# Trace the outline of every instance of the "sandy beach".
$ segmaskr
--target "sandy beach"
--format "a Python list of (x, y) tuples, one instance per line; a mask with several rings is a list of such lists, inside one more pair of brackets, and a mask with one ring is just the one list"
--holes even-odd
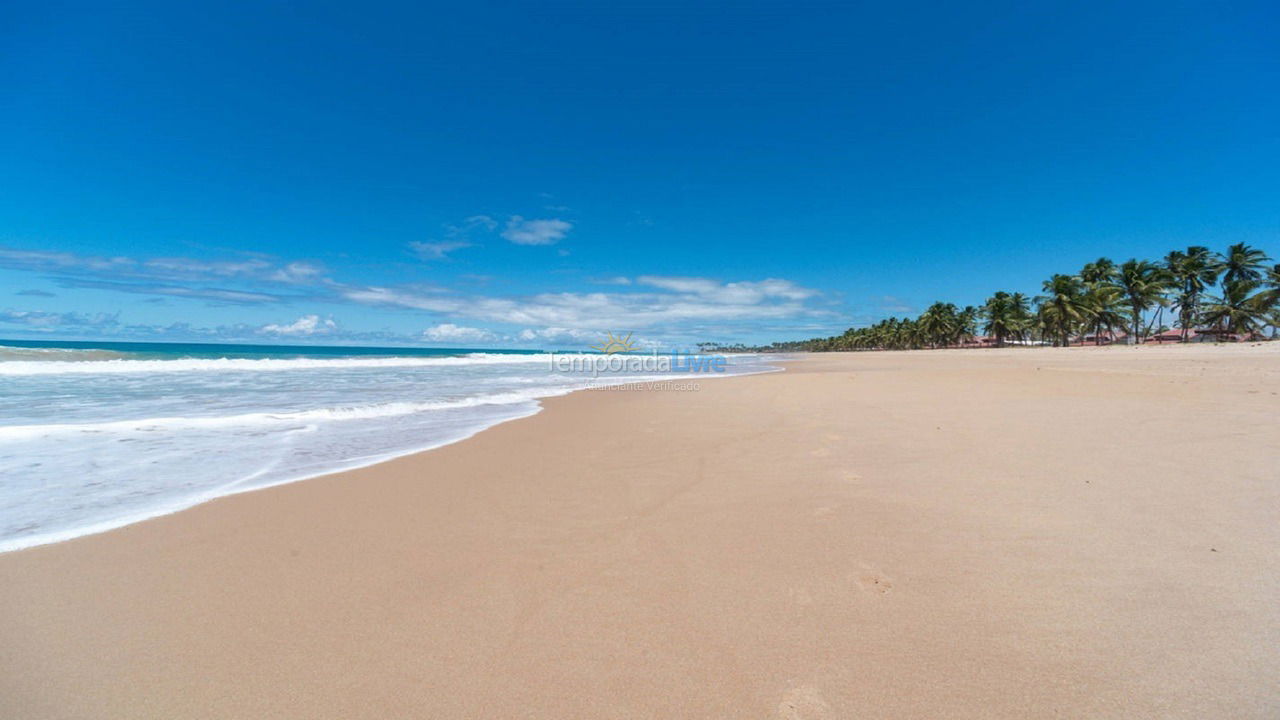
[(802, 356), (780, 373), (700, 382), (699, 390), (581, 392), (546, 402), (544, 411), (441, 449), (367, 468), (226, 498), (108, 533), (0, 555), (0, 716), (7, 718), (1030, 718), (1263, 718), (1280, 716), (1280, 422), (1280, 342), (1267, 345), (890, 352)]

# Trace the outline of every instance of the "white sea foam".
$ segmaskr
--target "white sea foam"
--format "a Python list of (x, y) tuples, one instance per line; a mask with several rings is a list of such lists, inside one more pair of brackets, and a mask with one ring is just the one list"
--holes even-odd
[(394, 402), (372, 405), (324, 408), (294, 412), (270, 413), (247, 413), (224, 416), (190, 417), (163, 417), (117, 420), (102, 422), (41, 424), (0, 426), (0, 442), (28, 440), (80, 433), (170, 432), (204, 428), (249, 428), (255, 426), (290, 425), (296, 426), (314, 422), (364, 420), (394, 417), (441, 410), (521, 403), (548, 396), (548, 392), (508, 392), (464, 398), (460, 400), (431, 402)]
[(17, 360), (0, 363), (0, 376), (62, 375), (77, 374), (136, 374), (214, 372), (269, 372), (315, 370), (370, 369), (522, 364), (550, 364), (550, 354), (473, 353), (461, 356), (433, 357), (357, 357), (335, 358), (199, 358), (134, 360), (129, 359), (85, 360), (74, 358), (55, 360)]
[[(356, 467), (461, 440), (492, 425), (537, 413), (540, 399), (593, 385), (682, 377), (615, 373), (601, 378), (552, 372), (549, 355), (482, 353), (455, 356), (191, 358), (142, 358), (87, 359), (100, 350), (55, 350), (56, 360), (0, 359), (0, 552), (107, 530), (226, 495)], [(769, 370), (757, 357), (731, 357), (728, 375)]]

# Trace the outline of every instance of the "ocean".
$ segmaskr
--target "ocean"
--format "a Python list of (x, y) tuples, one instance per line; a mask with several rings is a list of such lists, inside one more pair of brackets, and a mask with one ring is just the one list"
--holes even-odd
[(167, 514), (218, 497), (366, 465), (462, 440), (488, 427), (539, 412), (539, 399), (600, 385), (696, 377), (698, 381), (777, 369), (758, 355), (728, 355), (723, 373), (616, 369), (599, 372), (565, 372), (548, 351), (33, 341), (0, 340), (0, 552), (72, 538)]

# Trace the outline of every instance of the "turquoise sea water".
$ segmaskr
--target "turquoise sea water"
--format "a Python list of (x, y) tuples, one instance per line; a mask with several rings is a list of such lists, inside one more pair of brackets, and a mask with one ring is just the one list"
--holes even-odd
[[(550, 352), (464, 349), (18, 341), (0, 340), (0, 552), (109, 529), (225, 495), (359, 466), (460, 440), (495, 424), (538, 412), (538, 399), (597, 385), (682, 376), (676, 373), (609, 372), (600, 377), (556, 371)], [(732, 356), (726, 375), (772, 370), (756, 356)]]
[(37, 357), (42, 352), (65, 350), (91, 350), (106, 353), (116, 353), (138, 359), (193, 358), (251, 358), (330, 357), (439, 357), (476, 353), (499, 354), (540, 354), (544, 350), (496, 350), (457, 348), (414, 348), (339, 346), (309, 346), (193, 343), (166, 343), (87, 341), (0, 340), (0, 360)]

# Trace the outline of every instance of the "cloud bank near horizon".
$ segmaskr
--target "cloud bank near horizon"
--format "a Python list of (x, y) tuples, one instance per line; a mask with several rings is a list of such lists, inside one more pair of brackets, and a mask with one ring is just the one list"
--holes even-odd
[[(271, 337), (294, 340), (367, 341), (425, 344), (490, 343), (512, 345), (587, 345), (609, 330), (643, 331), (651, 342), (725, 340), (750, 330), (812, 327), (815, 321), (831, 321), (837, 314), (815, 302), (823, 293), (780, 278), (728, 281), (705, 277), (644, 274), (611, 276), (609, 291), (569, 291), (508, 294), (478, 292), (472, 283), (461, 282), (458, 286), (378, 285), (341, 281), (323, 264), (308, 260), (283, 260), (260, 254), (216, 260), (176, 257), (97, 256), (0, 246), (0, 268), (40, 276), (60, 288), (151, 296), (155, 302), (197, 302), (213, 308), (240, 306), (301, 308), (300, 315), (280, 313), (277, 321), (255, 326), (240, 322), (201, 328), (182, 321), (166, 324), (129, 324), (114, 315), (10, 307), (0, 314), (0, 325), (43, 334), (65, 333), (159, 339), (237, 339)], [(422, 322), (415, 332), (359, 331), (338, 323), (333, 314), (314, 311), (315, 304), (340, 305), (406, 314)], [(514, 244), (553, 244), (572, 228), (571, 224), (546, 224), (513, 216), (502, 235)], [(423, 260), (440, 260), (471, 243), (460, 239), (412, 246)], [(465, 232), (496, 230), (496, 224), (485, 215), (464, 222)], [(32, 303), (55, 294), (24, 291), (23, 300)]]

